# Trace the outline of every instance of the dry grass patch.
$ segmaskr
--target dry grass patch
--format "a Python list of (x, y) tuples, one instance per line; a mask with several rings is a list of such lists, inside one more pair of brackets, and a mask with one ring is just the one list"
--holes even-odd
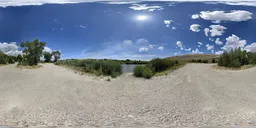
[(31, 66), (17, 65), (16, 68), (23, 69), (37, 69), (43, 67), (42, 65), (37, 65)]
[(223, 67), (223, 66), (214, 65), (213, 68), (217, 70), (231, 70), (235, 71), (240, 70), (245, 70), (256, 66), (256, 65), (246, 65), (242, 66), (239, 68)]

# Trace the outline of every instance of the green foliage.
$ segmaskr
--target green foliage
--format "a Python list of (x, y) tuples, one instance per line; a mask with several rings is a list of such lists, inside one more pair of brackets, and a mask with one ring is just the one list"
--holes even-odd
[(6, 55), (2, 52), (0, 50), (0, 64), (7, 64), (6, 57)]
[[(256, 53), (246, 52), (248, 51), (242, 51), (241, 48), (237, 48), (239, 49), (231, 50), (230, 52), (224, 51), (224, 53), (219, 57), (218, 64), (220, 66), (236, 68), (238, 68), (244, 65), (248, 65), (249, 63), (252, 64), (256, 64), (256, 59), (255, 55)], [(255, 56), (255, 60), (254, 58)]]
[(204, 60), (201, 62), (205, 63), (208, 63), (208, 60)]
[(22, 64), (23, 60), (23, 56), (19, 54), (17, 57), (17, 60), (18, 64)]
[(153, 73), (151, 69), (147, 67), (144, 67), (142, 73), (142, 77), (147, 78), (145, 79), (150, 79), (153, 75)]
[(216, 63), (216, 61), (213, 57), (212, 62), (212, 63)]
[(197, 62), (200, 63), (203, 61), (200, 59), (198, 59)]
[(148, 67), (152, 67), (151, 68), (153, 72), (160, 72), (165, 70), (169, 68), (177, 63), (179, 63), (172, 60), (166, 58), (164, 59), (156, 58), (158, 59), (154, 59), (149, 62)]
[(22, 57), (24, 57), (23, 62), (22, 64), (25, 65), (30, 65), (28, 66), (37, 65), (40, 61), (40, 56), (42, 55), (44, 47), (46, 44), (45, 42), (41, 42), (37, 39), (35, 40), (31, 42), (27, 41), (28, 42), (22, 42), (20, 45), (20, 46), (25, 49), (23, 49), (24, 56)]
[(194, 59), (192, 59), (191, 62), (198, 62)]
[(250, 64), (256, 64), (256, 53), (253, 53), (251, 56), (250, 60)]
[[(43, 54), (44, 56), (45, 62), (51, 62), (51, 60), (52, 54), (48, 52), (44, 52)], [(55, 62), (56, 62), (56, 61), (55, 60)]]
[(71, 59), (69, 60), (60, 60), (55, 63), (59, 62), (58, 63), (58, 64), (63, 65), (78, 67), (82, 68), (84, 72), (93, 73), (99, 76), (100, 75), (104, 75), (109, 76), (116, 77), (122, 74), (122, 68), (121, 63), (117, 61), (107, 60), (92, 60), (94, 59), (82, 60)]
[(53, 51), (52, 54), (53, 57), (54, 55), (54, 62), (55, 62), (60, 59), (60, 55), (61, 55), (60, 51)]
[(133, 71), (133, 75), (137, 77), (142, 77), (143, 76), (142, 73), (143, 75), (144, 66), (137, 65), (134, 69)]
[(56, 65), (60, 65), (61, 63), (59, 60), (54, 63)]

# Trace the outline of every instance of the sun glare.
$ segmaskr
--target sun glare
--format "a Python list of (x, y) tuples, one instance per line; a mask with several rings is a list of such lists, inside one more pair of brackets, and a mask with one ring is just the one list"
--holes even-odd
[(137, 15), (137, 20), (142, 21), (147, 20), (149, 18), (147, 16), (143, 15), (139, 15), (138, 17)]

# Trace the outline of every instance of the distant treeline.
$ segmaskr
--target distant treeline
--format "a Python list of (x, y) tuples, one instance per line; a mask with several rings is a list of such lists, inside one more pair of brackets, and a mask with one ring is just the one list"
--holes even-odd
[(217, 63), (217, 60), (214, 58), (213, 57), (211, 61), (207, 60), (199, 59), (195, 60), (197, 59), (193, 59), (189, 62), (198, 63)]
[(231, 50), (230, 52), (224, 51), (224, 53), (219, 57), (218, 61), (218, 65), (221, 66), (234, 68), (238, 68), (244, 65), (252, 64), (255, 65), (256, 63), (256, 53), (250, 52), (244, 51), (246, 50), (241, 50), (241, 48), (237, 48), (239, 49)]

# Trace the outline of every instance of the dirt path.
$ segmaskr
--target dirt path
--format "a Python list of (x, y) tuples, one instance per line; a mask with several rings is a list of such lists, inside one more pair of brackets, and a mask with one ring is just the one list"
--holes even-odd
[(135, 78), (131, 74), (126, 74), (110, 82), (92, 76), (76, 74), (68, 69), (50, 64), (44, 64), (43, 68), (32, 70), (22, 70), (15, 68), (15, 65), (1, 66), (0, 71), (0, 125), (25, 126), (40, 126), (44, 125), (49, 126), (78, 126), (139, 126), (211, 126), (256, 125), (256, 68), (252, 68), (244, 71), (224, 71), (212, 69), (212, 64), (189, 64), (182, 68), (171, 73), (167, 76), (159, 77), (155, 77), (150, 80)]

